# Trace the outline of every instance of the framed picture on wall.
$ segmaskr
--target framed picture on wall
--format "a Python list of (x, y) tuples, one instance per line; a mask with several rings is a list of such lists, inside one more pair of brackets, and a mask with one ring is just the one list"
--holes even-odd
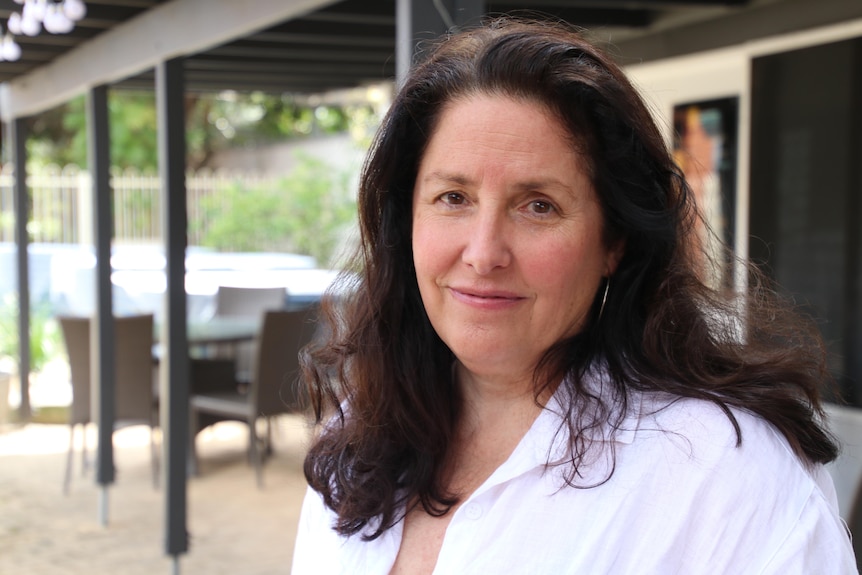
[(673, 111), (674, 131), (673, 151), (675, 159), (685, 175), (705, 224), (698, 231), (698, 236), (711, 260), (719, 265), (713, 266), (704, 265), (704, 269), (713, 277), (706, 278), (717, 287), (731, 288), (733, 284), (733, 266), (720, 244), (733, 248), (735, 237), (735, 226), (739, 99), (735, 97), (676, 104)]

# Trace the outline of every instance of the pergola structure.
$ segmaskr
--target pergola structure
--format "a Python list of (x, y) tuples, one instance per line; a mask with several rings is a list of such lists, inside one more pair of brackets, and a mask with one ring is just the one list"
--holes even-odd
[[(15, 84), (14, 94), (24, 95), (21, 82), (26, 76), (31, 91), (51, 87), (25, 107), (19, 102), (9, 114), (44, 108), (49, 102), (58, 103), (91, 82), (152, 87), (156, 62), (167, 57), (183, 57), (185, 79), (188, 90), (248, 89), (299, 92), (318, 92), (391, 76), (395, 66), (396, 29), (405, 13), (397, 8), (410, 5), (417, 29), (429, 36), (441, 31), (440, 25), (469, 20), (479, 15), (518, 11), (548, 14), (589, 28), (600, 27), (623, 39), (674, 23), (700, 21), (736, 12), (751, 0), (483, 0), (426, 0), (417, 2), (345, 0), (314, 0), (209, 2), (154, 0), (89, 0), (87, 16), (67, 35), (42, 34), (16, 38), (23, 49), (20, 61), (0, 64), (0, 81)], [(13, 0), (1, 0), (0, 23), (21, 6)]]
[[(161, 423), (165, 439), (166, 553), (176, 558), (189, 550), (186, 528), (186, 465), (188, 437), (188, 370), (184, 270), (186, 244), (184, 96), (187, 92), (260, 90), (274, 93), (317, 94), (395, 79), (405, 73), (421, 40), (432, 38), (453, 27), (477, 21), (482, 15), (509, 12), (548, 14), (588, 28), (600, 42), (608, 42), (624, 64), (728, 45), (775, 33), (862, 16), (859, 0), (615, 0), (88, 0), (86, 16), (70, 34), (17, 37), (22, 51), (20, 61), (0, 62), (0, 117), (4, 123), (5, 144), (17, 176), (26, 173), (26, 119), (83, 94), (87, 95), (89, 170), (93, 178), (97, 303), (92, 339), (99, 356), (92, 369), (101, 391), (97, 480), (104, 488), (113, 482), (111, 435), (113, 416), (113, 332), (110, 269), (110, 215), (108, 88), (152, 88), (157, 94), (159, 160), (162, 183), (167, 285), (162, 342)], [(15, 177), (20, 341), (29, 341), (27, 232), (29, 206), (26, 177)], [(19, 359), (21, 381), (26, 382), (30, 366), (29, 347), (22, 344)], [(0, 0), (0, 24), (21, 6), (12, 0)], [(22, 386), (21, 416), (27, 419), (30, 407), (26, 386)], [(107, 498), (105, 489), (99, 518), (107, 522)]]

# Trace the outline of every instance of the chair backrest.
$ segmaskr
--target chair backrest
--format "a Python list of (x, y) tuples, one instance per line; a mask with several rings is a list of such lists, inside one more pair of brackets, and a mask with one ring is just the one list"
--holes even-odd
[[(133, 421), (148, 421), (152, 420), (154, 385), (154, 366), (152, 354), (153, 338), (153, 314), (115, 317), (114, 331), (115, 355), (115, 418), (116, 422)], [(59, 317), (69, 359), (73, 391), (72, 404), (70, 410), (70, 423), (88, 423), (91, 419), (91, 374), (90, 319), (86, 317)]]
[(117, 317), (115, 321), (116, 385), (116, 408), (115, 417), (117, 421), (130, 420), (152, 420), (154, 407), (155, 367), (153, 357), (154, 329), (154, 315), (135, 316)]
[(69, 412), (69, 423), (74, 425), (79, 424), (85, 424), (91, 422), (90, 364), (89, 318), (64, 316), (58, 318), (65, 343), (69, 362), (72, 387), (72, 400)]
[(313, 339), (317, 330), (318, 305), (314, 305), (303, 309), (287, 311), (269, 311), (265, 313), (260, 336), (251, 387), (252, 402), (258, 415), (272, 415), (299, 411), (306, 403), (304, 399), (305, 395), (298, 384), (300, 350)]
[(270, 288), (254, 288), (219, 286), (216, 296), (215, 315), (232, 317), (243, 316), (257, 317), (265, 311), (270, 310), (279, 310), (285, 308), (287, 293), (286, 289), (282, 287)]

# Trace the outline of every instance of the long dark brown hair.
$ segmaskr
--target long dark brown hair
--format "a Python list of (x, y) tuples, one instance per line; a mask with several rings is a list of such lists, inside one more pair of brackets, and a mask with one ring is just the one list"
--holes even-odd
[[(570, 437), (569, 482), (574, 486), (586, 449), (586, 428), (617, 425), (633, 390), (709, 400), (724, 410), (740, 441), (744, 440), (731, 408), (752, 411), (777, 427), (805, 462), (828, 462), (836, 457), (836, 445), (821, 424), (820, 388), (828, 378), (823, 347), (816, 328), (782, 303), (757, 270), (751, 268), (748, 292), (740, 294), (715, 289), (703, 282), (694, 228), (698, 218), (690, 191), (644, 103), (618, 66), (576, 31), (564, 25), (498, 18), (478, 28), (445, 38), (407, 78), (382, 123), (364, 166), (359, 193), (361, 244), (352, 269), (344, 275), (339, 294), (325, 305), (330, 338), (305, 351), (304, 372), (317, 422), (323, 424), (305, 460), (305, 477), (339, 518), (335, 527), (340, 533), (375, 538), (402, 518), (407, 502), (418, 502), (431, 514), (444, 515), (458, 500), (441, 481), (441, 469), (451, 444), (462, 402), (451, 370), (455, 357), (431, 327), (419, 294), (411, 250), (411, 212), (413, 189), (419, 162), (445, 104), (471, 94), (501, 95), (536, 102), (555, 113), (584, 157), (604, 214), (604, 241), (625, 243), (625, 252), (613, 277), (600, 315), (603, 285), (584, 331), (549, 348), (535, 371), (535, 396), (559, 384), (570, 400), (563, 415)], [(600, 364), (615, 391), (600, 397), (584, 386), (585, 374)]]

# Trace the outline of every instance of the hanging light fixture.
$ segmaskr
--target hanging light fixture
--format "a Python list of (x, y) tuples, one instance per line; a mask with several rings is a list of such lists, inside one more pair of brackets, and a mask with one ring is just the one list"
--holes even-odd
[(0, 61), (17, 61), (21, 55), (20, 45), (15, 40), (15, 36), (36, 36), (44, 29), (47, 33), (56, 34), (65, 34), (72, 31), (76, 23), (85, 17), (87, 10), (83, 0), (14, 0), (17, 4), (22, 5), (21, 12), (14, 12), (10, 15), (6, 24), (6, 33), (0, 41)]
[(0, 42), (0, 61), (17, 61), (21, 55), (21, 47), (14, 40), (12, 35), (7, 32)]

